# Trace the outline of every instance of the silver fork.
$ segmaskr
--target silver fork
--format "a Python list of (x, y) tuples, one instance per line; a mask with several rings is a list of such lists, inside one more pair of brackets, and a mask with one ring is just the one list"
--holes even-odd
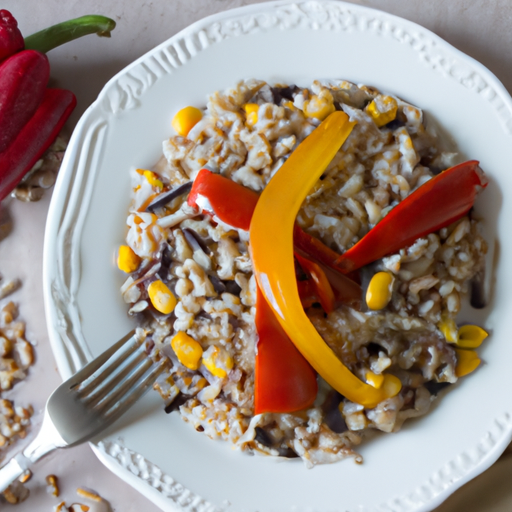
[(111, 424), (132, 406), (155, 381), (158, 376), (168, 367), (169, 362), (164, 358), (156, 362), (147, 356), (145, 343), (140, 341), (133, 331), (126, 336), (87, 365), (58, 387), (48, 399), (41, 429), (36, 437), (23, 451), (12, 458), (0, 470), (0, 493), (4, 490), (38, 460), (55, 449), (69, 447), (88, 441)]

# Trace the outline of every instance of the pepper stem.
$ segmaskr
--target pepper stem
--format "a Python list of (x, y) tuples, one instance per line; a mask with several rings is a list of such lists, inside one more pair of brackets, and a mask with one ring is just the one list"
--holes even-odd
[(78, 38), (86, 35), (95, 33), (99, 36), (104, 37), (111, 37), (111, 32), (116, 26), (115, 21), (107, 17), (98, 15), (88, 15), (69, 20), (52, 26), (40, 31), (25, 38), (25, 49), (32, 49), (45, 53), (61, 45)]

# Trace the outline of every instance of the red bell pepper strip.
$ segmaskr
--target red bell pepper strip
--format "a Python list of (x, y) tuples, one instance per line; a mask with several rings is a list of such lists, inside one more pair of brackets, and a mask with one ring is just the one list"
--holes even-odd
[[(316, 281), (314, 287), (308, 280), (297, 282), (300, 297), (304, 307), (309, 307), (315, 302), (320, 302), (327, 314), (334, 309), (334, 300), (347, 304), (357, 309), (361, 308), (362, 290), (353, 277), (340, 274), (336, 266), (336, 262), (339, 254), (327, 247), (319, 240), (304, 232), (299, 226), (295, 224), (294, 231), (294, 242), (296, 247), (305, 254), (296, 254), (303, 270), (312, 276)], [(200, 206), (203, 211), (216, 216), (222, 221), (229, 225), (239, 229), (249, 229), (251, 219), (259, 197), (257, 193), (218, 174), (213, 173), (206, 169), (201, 169), (195, 179), (187, 200), (189, 205), (195, 207)], [(338, 272), (331, 271), (325, 266), (329, 266)]]
[[(316, 374), (309, 364), (295, 347), (281, 327), (258, 287), (255, 322), (258, 335), (255, 369), (255, 414), (270, 412), (286, 413), (304, 409), (314, 402), (317, 392)], [(200, 206), (203, 210), (236, 228), (248, 230), (255, 207), (259, 197), (256, 193), (220, 175), (213, 173), (206, 169), (201, 169), (196, 177), (187, 201), (190, 206)]]
[[(210, 215), (214, 215), (223, 222), (238, 229), (248, 230), (259, 197), (257, 193), (229, 179), (206, 169), (201, 169), (196, 176), (187, 200), (189, 206), (199, 207)], [(294, 244), (309, 257), (339, 271), (335, 264), (340, 255), (326, 246), (319, 240), (306, 233), (296, 224), (294, 228)], [(349, 277), (357, 281), (356, 276)]]
[[(299, 249), (308, 254), (308, 256), (328, 267), (338, 272), (346, 272), (342, 266), (338, 266), (338, 260), (341, 255), (324, 244), (318, 239), (307, 233), (296, 223), (294, 226), (294, 246)], [(347, 276), (356, 283), (360, 283), (359, 274), (355, 272)]]
[[(301, 284), (309, 281), (313, 281), (313, 289), (322, 307), (327, 314), (331, 313), (334, 309), (335, 303), (335, 296), (330, 284), (322, 268), (316, 263), (307, 258), (306, 258), (295, 252), (294, 256), (302, 268), (310, 277), (310, 279), (306, 281), (300, 281)], [(311, 292), (302, 284), (303, 291)], [(299, 296), (301, 295), (300, 290), (301, 286), (299, 286)]]
[(363, 299), (363, 291), (361, 287), (357, 282), (347, 275), (344, 275), (320, 263), (318, 263), (324, 272), (328, 281), (332, 288), (336, 302), (345, 304), (352, 308), (360, 311), (362, 309)]
[(104, 37), (110, 37), (116, 25), (115, 21), (104, 16), (96, 15), (87, 15), (78, 18), (69, 20), (52, 26), (25, 38), (25, 48), (32, 49), (45, 53), (63, 44), (86, 35), (95, 33), (99, 36)]
[(23, 127), (35, 113), (43, 98), (50, 74), (50, 68), (47, 56), (34, 50), (25, 50), (12, 55), (0, 64), (0, 152), (4, 152), (20, 132)]
[[(359, 283), (346, 275), (334, 270), (316, 259), (315, 257), (308, 254), (307, 259), (312, 262), (316, 263), (325, 276), (334, 294), (335, 302), (347, 305), (357, 310), (361, 310), (363, 301), (363, 291)], [(311, 280), (299, 281), (297, 281), (300, 296), (305, 308), (310, 306), (315, 302), (320, 302), (318, 294), (315, 287), (309, 284)], [(299, 255), (304, 256), (305, 253), (295, 245), (295, 256)]]
[(33, 116), (6, 150), (0, 153), (0, 200), (5, 198), (33, 166), (55, 139), (67, 119), (76, 105), (76, 98), (70, 91), (58, 89), (46, 89), (42, 102)]
[[(361, 286), (344, 275), (334, 271), (320, 263), (316, 262), (323, 272), (334, 294), (335, 303), (339, 303), (347, 305), (356, 310), (361, 311), (363, 302), (363, 292)], [(316, 303), (322, 303), (316, 285), (312, 279), (304, 279), (306, 280), (297, 279), (297, 286), (302, 305), (306, 309)], [(327, 311), (324, 306), (324, 310)]]
[(297, 286), (299, 295), (303, 308), (306, 309), (310, 307), (315, 303), (320, 303), (315, 284), (312, 279), (306, 279), (304, 280), (297, 280)]
[(212, 215), (216, 216), (223, 222), (238, 229), (249, 230), (251, 219), (259, 197), (257, 193), (229, 179), (205, 169), (201, 169), (195, 179), (190, 193), (188, 197), (188, 204), (191, 206), (198, 206)]
[(282, 328), (259, 288), (257, 286), (257, 297), (255, 322), (258, 335), (255, 369), (255, 414), (269, 412), (283, 413), (296, 411), (307, 408), (314, 402), (318, 390), (315, 372), (288, 337)]
[[(202, 210), (217, 217), (222, 221), (229, 225), (239, 229), (249, 229), (251, 219), (259, 197), (257, 193), (218, 174), (213, 173), (206, 169), (201, 169), (195, 179), (187, 200), (189, 205), (195, 207), (200, 206)], [(337, 267), (336, 261), (340, 255), (325, 245), (321, 241), (306, 233), (295, 223), (294, 232), (294, 243), (297, 249), (305, 254), (299, 254), (318, 264), (325, 274), (334, 292), (335, 300), (349, 305), (357, 309), (361, 309), (362, 290), (358, 283), (358, 276), (352, 274), (342, 275)], [(313, 290), (310, 284), (298, 281), (299, 291), (304, 307), (309, 307), (312, 303), (320, 300), (318, 290)]]
[(8, 10), (2, 9), (0, 12), (0, 61), (24, 49), (24, 39), (18, 27), (17, 21)]
[(343, 272), (350, 272), (410, 245), (419, 238), (445, 227), (466, 215), (473, 205), (478, 192), (487, 186), (487, 178), (479, 166), (479, 162), (473, 160), (455, 166), (441, 173), (428, 181), (407, 197), (395, 207), (358, 242), (337, 259), (336, 266)]

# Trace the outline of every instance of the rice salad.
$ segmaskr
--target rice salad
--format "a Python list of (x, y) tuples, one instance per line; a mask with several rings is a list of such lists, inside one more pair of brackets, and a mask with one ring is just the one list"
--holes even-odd
[[(299, 144), (334, 111), (343, 111), (356, 125), (302, 204), (295, 223), (305, 233), (339, 255), (350, 249), (407, 197), (456, 162), (457, 154), (425, 119), (423, 111), (393, 95), (342, 80), (315, 81), (307, 88), (290, 85), (273, 85), (251, 78), (210, 96), (204, 109), (186, 107), (172, 122), (178, 133), (163, 142), (163, 156), (153, 168), (132, 170), (133, 191), (127, 222), (126, 244), (119, 248), (118, 265), (128, 276), (121, 289), (129, 314), (137, 317), (137, 333), (156, 357), (166, 356), (173, 362), (166, 374), (160, 376), (155, 387), (165, 402), (166, 412), (176, 411), (197, 431), (229, 442), (244, 451), (291, 458), (300, 456), (308, 466), (334, 462), (349, 456), (362, 461), (355, 448), (374, 431), (397, 432), (406, 419), (426, 414), (438, 391), (479, 366), (473, 338), (485, 338), (485, 331), (469, 325), (469, 344), (464, 345), (456, 317), (469, 286), (483, 271), (487, 247), (472, 212), (359, 269), (357, 275), (348, 275), (362, 292), (373, 286), (372, 277), (378, 274), (386, 279), (383, 307), (370, 308), (365, 300), (345, 301), (337, 299), (329, 312), (317, 299), (303, 304), (306, 314), (321, 337), (343, 364), (362, 381), (378, 387), (385, 373), (399, 379), (400, 391), (371, 408), (349, 400), (318, 375), (314, 401), (300, 411), (255, 413), (255, 365), (259, 337), (255, 326), (257, 283), (251, 258), (249, 230), (232, 226), (210, 212), (211, 205), (187, 200), (193, 183), (202, 168), (260, 194)], [(268, 232), (268, 244), (271, 249), (273, 234)]]

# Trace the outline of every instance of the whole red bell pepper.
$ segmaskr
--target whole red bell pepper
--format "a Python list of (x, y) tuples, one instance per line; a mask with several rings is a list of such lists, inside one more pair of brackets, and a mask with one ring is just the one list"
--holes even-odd
[(70, 91), (58, 89), (46, 89), (41, 103), (35, 113), (6, 150), (0, 153), (0, 200), (5, 198), (33, 166), (55, 139), (65, 122), (76, 105), (76, 98)]
[(467, 214), (472, 207), (478, 192), (487, 186), (487, 178), (479, 166), (479, 162), (474, 160), (462, 163), (442, 172), (422, 185), (396, 206), (357, 243), (337, 259), (335, 266), (343, 272), (350, 272), (410, 245), (417, 239), (451, 224)]
[(96, 33), (101, 36), (109, 37), (116, 24), (113, 20), (103, 16), (91, 15), (64, 22), (29, 36), (24, 40), (17, 26), (17, 22), (8, 11), (0, 10), (0, 60), (6, 58), (0, 65), (0, 200), (7, 196), (51, 144), (76, 104), (75, 96), (69, 91), (46, 89), (50, 73), (49, 61), (44, 53), (62, 44), (87, 34)]
[(258, 338), (256, 349), (255, 376), (255, 414), (270, 412), (284, 413), (297, 411), (311, 406), (315, 399), (318, 391), (316, 373), (291, 341), (275, 317), (275, 315), (258, 287), (257, 292), (256, 312), (255, 321)]
[(0, 61), (24, 49), (24, 39), (18, 27), (17, 21), (8, 10), (2, 9), (0, 12)]
[(35, 50), (24, 50), (9, 57), (0, 64), (0, 152), (5, 151), (24, 126), (34, 114), (42, 100), (47, 86), (50, 74), (50, 67), (47, 56)]

